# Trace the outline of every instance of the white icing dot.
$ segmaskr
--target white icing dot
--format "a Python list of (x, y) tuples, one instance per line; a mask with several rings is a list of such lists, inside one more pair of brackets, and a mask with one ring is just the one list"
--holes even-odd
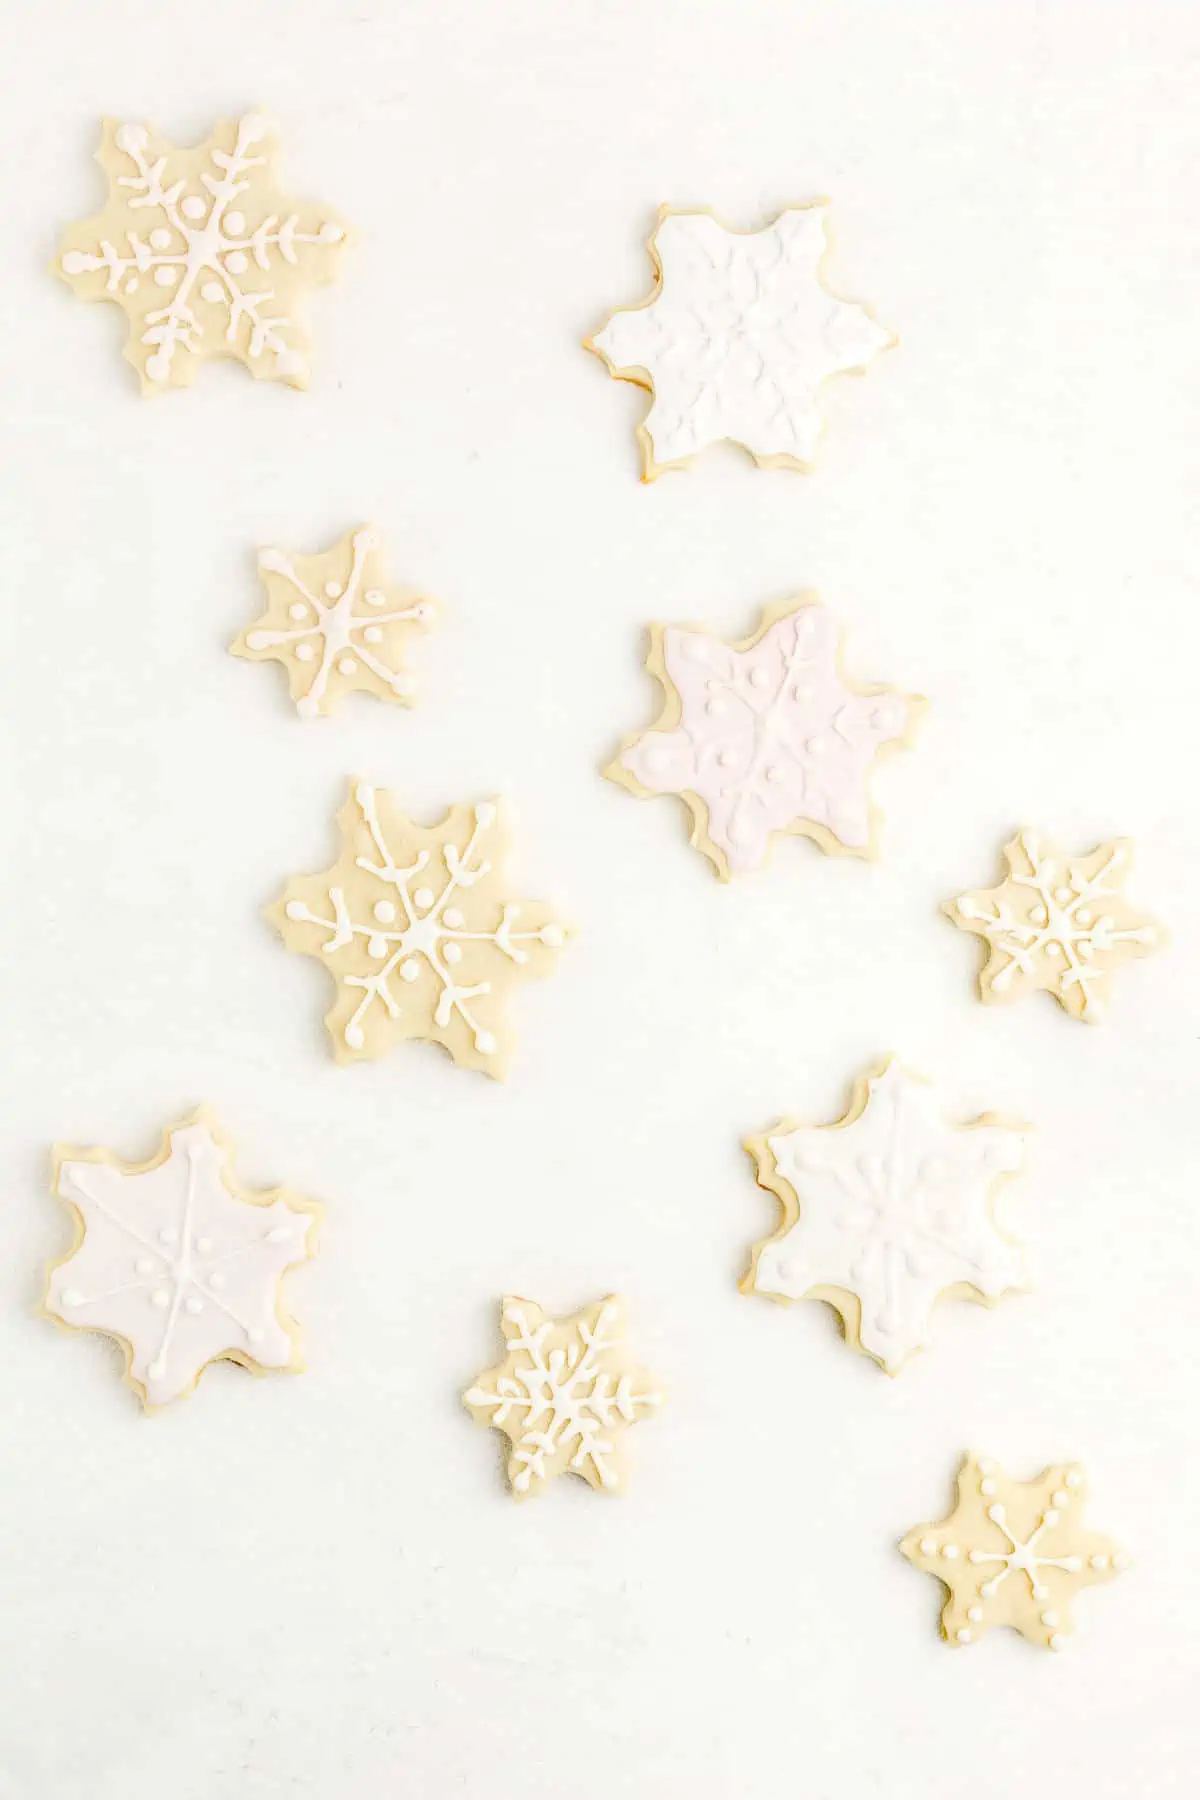
[(919, 1548), (922, 1554), (929, 1556), (936, 1554), (937, 1548), (936, 1540), (931, 1537), (927, 1536), (920, 1540)]
[(324, 585), (324, 592), (326, 596), (331, 599), (335, 599), (339, 598), (342, 592), (340, 584), (335, 580), (328, 580)]
[(735, 753), (729, 749), (725, 749), (718, 753), (717, 761), (720, 767), (724, 768), (728, 768), (732, 766), (736, 759)]
[(996, 1481), (992, 1478), (984, 1478), (980, 1483), (980, 1492), (985, 1496), (989, 1497), (995, 1494), (996, 1490)]
[(213, 1241), (211, 1237), (202, 1234), (195, 1239), (195, 1248), (198, 1253), (202, 1255), (207, 1255), (213, 1250)]
[(1079, 1470), (1075, 1469), (1071, 1469), (1067, 1471), (1065, 1478), (1066, 1484), (1069, 1488), (1074, 1489), (1078, 1488), (1082, 1482), (1082, 1476)]
[(1046, 1527), (1051, 1528), (1058, 1524), (1060, 1515), (1056, 1509), (1052, 1508), (1046, 1511), (1043, 1516), (1043, 1521)]
[(990, 1598), (994, 1596), (998, 1589), (998, 1583), (994, 1580), (989, 1580), (982, 1584), (979, 1591), (982, 1597), (986, 1598)]
[(423, 887), (416, 890), (413, 896), (415, 904), (423, 909), (427, 909), (433, 905), (435, 897), (433, 891), (427, 887)]
[(818, 735), (806, 740), (805, 749), (810, 755), (819, 756), (825, 753), (828, 747), (828, 740)]
[(378, 935), (371, 935), (368, 940), (367, 947), (368, 955), (377, 960), (383, 960), (388, 955), (388, 939)]
[(144, 1276), (153, 1272), (154, 1267), (154, 1263), (152, 1259), (148, 1257), (143, 1257), (136, 1260), (134, 1267), (137, 1274)]
[(1055, 899), (1061, 906), (1066, 904), (1072, 899), (1072, 889), (1068, 886), (1062, 885), (1057, 888), (1055, 892)]
[(1003, 1523), (1005, 1519), (1005, 1510), (1003, 1506), (999, 1504), (994, 1504), (987, 1509), (987, 1516), (994, 1522)]
[(227, 253), (224, 259), (224, 265), (229, 274), (238, 275), (245, 273), (249, 265), (247, 256), (242, 252), (235, 250)]
[(157, 285), (165, 287), (175, 286), (179, 277), (179, 268), (173, 264), (161, 264), (154, 270), (154, 279)]
[(953, 1560), (957, 1559), (960, 1553), (958, 1546), (952, 1543), (947, 1543), (942, 1546), (941, 1551), (941, 1556), (947, 1560)]
[(957, 1629), (956, 1636), (956, 1640), (962, 1644), (966, 1644), (972, 1641), (972, 1634), (969, 1628), (964, 1627)]
[(794, 701), (803, 702), (812, 698), (815, 690), (810, 683), (796, 683), (792, 689), (792, 697)]
[(89, 265), (89, 255), (85, 252), (74, 250), (65, 253), (62, 259), (62, 266), (65, 273), (72, 275), (87, 272)]
[(1048, 1628), (1052, 1628), (1057, 1626), (1059, 1622), (1059, 1615), (1053, 1611), (1047, 1611), (1040, 1614), (1041, 1623)]
[(1065, 1638), (1060, 1633), (1053, 1633), (1049, 1639), (1049, 1648), (1056, 1652), (1062, 1650), (1065, 1644)]
[(383, 924), (391, 923), (396, 918), (396, 907), (391, 901), (382, 900), (375, 903), (373, 907), (373, 914), (376, 920)]
[(1070, 1504), (1070, 1493), (1065, 1489), (1058, 1489), (1052, 1495), (1052, 1504), (1057, 1508), (1061, 1508)]
[(295, 656), (298, 661), (307, 663), (313, 661), (316, 655), (315, 647), (311, 643), (303, 642), (295, 647)]
[(225, 1278), (222, 1272), (218, 1270), (213, 1272), (208, 1276), (209, 1284), (214, 1291), (218, 1291), (225, 1286)]
[(197, 1316), (203, 1311), (203, 1303), (197, 1296), (189, 1296), (185, 1302), (185, 1309), (188, 1314), (192, 1316)]
[(976, 1624), (981, 1621), (983, 1617), (983, 1608), (977, 1605), (973, 1605), (968, 1610), (967, 1618)]
[(1126, 1570), (1129, 1566), (1130, 1560), (1128, 1554), (1122, 1550), (1118, 1550), (1112, 1554), (1111, 1563), (1113, 1570), (1119, 1572)]
[(275, 367), (280, 375), (286, 377), (303, 375), (305, 368), (304, 358), (297, 352), (290, 349), (283, 349), (276, 354)]
[(172, 239), (171, 231), (164, 227), (158, 227), (151, 231), (149, 241), (152, 247), (159, 250), (165, 250), (170, 246)]
[(166, 1364), (162, 1357), (158, 1357), (148, 1365), (147, 1374), (154, 1381), (160, 1380), (166, 1375)]
[(132, 294), (138, 290), (139, 282), (137, 276), (131, 276), (126, 282), (124, 291), (128, 294)]
[(303, 919), (307, 910), (303, 903), (296, 900), (288, 901), (285, 909), (286, 915), (289, 919), (296, 920)]
[(399, 972), (402, 979), (407, 982), (411, 982), (417, 979), (420, 973), (420, 964), (416, 959), (410, 958), (400, 965)]
[(719, 716), (725, 711), (725, 704), (720, 698), (713, 698), (708, 701), (706, 705), (706, 711), (709, 715), (714, 717)]
[(1062, 945), (1056, 940), (1051, 940), (1045, 946), (1045, 953), (1048, 957), (1057, 958), (1063, 954)]
[(167, 1290), (160, 1288), (152, 1293), (150, 1297), (151, 1303), (156, 1309), (164, 1309), (169, 1305), (170, 1296)]
[(118, 148), (127, 154), (133, 155), (145, 149), (148, 141), (148, 133), (143, 126), (132, 123), (122, 123), (116, 133), (115, 140)]
[(75, 1308), (85, 1303), (85, 1297), (81, 1291), (75, 1288), (66, 1288), (61, 1295), (61, 1303), (68, 1308)]
[(364, 1034), (360, 1026), (352, 1024), (346, 1027), (344, 1034), (344, 1039), (348, 1046), (355, 1049), (361, 1048), (364, 1042)]
[(386, 596), (382, 590), (376, 589), (370, 589), (365, 592), (363, 597), (367, 605), (377, 608), (381, 607), (385, 604)]
[(338, 659), (337, 665), (338, 671), (347, 676), (355, 673), (357, 668), (356, 660), (352, 656), (346, 655)]
[(488, 1055), (494, 1054), (497, 1048), (497, 1041), (492, 1033), (485, 1031), (478, 1031), (475, 1035), (475, 1047), (481, 1054)]
[(1048, 922), (1048, 914), (1045, 908), (1041, 906), (1037, 906), (1032, 909), (1031, 915), (1031, 920), (1033, 924), (1040, 927), (1045, 926)]
[(446, 964), (456, 964), (461, 960), (462, 952), (461, 946), (454, 942), (449, 942), (444, 945), (442, 953)]
[(749, 674), (749, 681), (751, 686), (760, 689), (767, 685), (769, 678), (767, 671), (760, 667), (754, 667)]
[(194, 220), (204, 217), (206, 210), (205, 200), (196, 195), (187, 195), (181, 203), (181, 210), (185, 217)]
[(988, 1458), (980, 1458), (977, 1465), (981, 1475), (989, 1475), (993, 1473), (996, 1465), (992, 1459)]
[(475, 821), (482, 829), (490, 828), (496, 819), (496, 807), (493, 803), (484, 801), (477, 804), (475, 808)]
[(542, 929), (540, 934), (541, 940), (546, 946), (558, 948), (562, 946), (565, 940), (564, 933), (560, 927), (553, 925), (548, 925)]
[(782, 778), (783, 771), (779, 765), (775, 764), (767, 764), (764, 769), (764, 776), (767, 781), (771, 783), (776, 782)]
[(208, 281), (203, 283), (200, 290), (201, 298), (207, 302), (215, 304), (221, 302), (224, 296), (224, 289), (218, 281)]
[(377, 626), (369, 626), (364, 629), (363, 633), (364, 641), (370, 644), (378, 644), (383, 641), (384, 633), (381, 627)]
[(1090, 912), (1085, 909), (1079, 909), (1075, 915), (1076, 920), (1079, 925), (1085, 927), (1089, 926), (1092, 922), (1092, 916)]
[(443, 914), (443, 920), (446, 926), (451, 929), (459, 929), (465, 924), (465, 917), (460, 908), (448, 907)]
[(308, 606), (303, 602), (298, 601), (291, 604), (289, 608), (289, 616), (295, 620), (304, 620), (308, 615)]
[(240, 236), (245, 228), (245, 217), (239, 210), (233, 210), (225, 213), (222, 219), (223, 228), (232, 236)]
[(267, 123), (263, 116), (254, 112), (243, 116), (239, 122), (239, 133), (243, 143), (248, 144), (259, 142), (267, 133)]
[(145, 372), (148, 378), (153, 381), (165, 380), (169, 373), (170, 364), (168, 359), (162, 352), (156, 352), (148, 357), (145, 366)]
[(1097, 1553), (1092, 1555), (1089, 1560), (1091, 1568), (1097, 1571), (1101, 1571), (1107, 1569), (1109, 1562), (1107, 1555)]
[(247, 1329), (246, 1335), (248, 1340), (251, 1344), (260, 1344), (263, 1340), (265, 1335), (263, 1331), (260, 1327), (251, 1327)]
[(292, 1233), (290, 1227), (286, 1225), (279, 1225), (272, 1228), (267, 1234), (267, 1241), (276, 1244), (290, 1241)]
[(336, 243), (341, 241), (345, 235), (343, 226), (334, 221), (328, 220), (321, 223), (319, 233), (320, 241), (327, 243)]

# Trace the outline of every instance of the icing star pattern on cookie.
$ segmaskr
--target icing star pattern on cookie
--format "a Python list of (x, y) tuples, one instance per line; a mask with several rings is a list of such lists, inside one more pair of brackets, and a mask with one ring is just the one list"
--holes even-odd
[(630, 1359), (626, 1348), (627, 1306), (619, 1296), (610, 1296), (564, 1319), (551, 1319), (534, 1302), (510, 1297), (502, 1301), (501, 1322), (507, 1353), (504, 1361), (480, 1376), (463, 1397), (476, 1422), (502, 1430), (512, 1443), (507, 1468), (512, 1493), (518, 1500), (541, 1490), (556, 1476), (573, 1472), (597, 1490), (612, 1494), (622, 1493), (626, 1479), (625, 1439), (631, 1425), (663, 1404), (663, 1392)]
[(337, 997), (325, 1020), (338, 1062), (379, 1057), (405, 1038), (439, 1042), (459, 1065), (502, 1076), (511, 1045), (503, 1008), (518, 981), (547, 973), (566, 934), (541, 903), (505, 899), (502, 867), (508, 843), (496, 801), (456, 806), (432, 829), (414, 825), (387, 792), (357, 781), (338, 819), (344, 849), (337, 863), (323, 874), (293, 879), (268, 914), (289, 950), (321, 959), (335, 979)]
[(160, 1153), (148, 1163), (129, 1163), (105, 1151), (56, 1148), (54, 1191), (74, 1209), (79, 1233), (74, 1251), (51, 1271), (44, 1311), (74, 1329), (110, 1334), (126, 1347), (127, 1379), (148, 1408), (156, 1408), (191, 1391), (205, 1366), (215, 1360), (232, 1360), (255, 1372), (300, 1369), (298, 1328), (279, 1309), (279, 1288), (283, 1272), (313, 1255), (318, 1207), (283, 1188), (262, 1192), (245, 1189), (232, 1174), (233, 1147), (205, 1108), (166, 1131)]
[(824, 422), (819, 403), (820, 384), (837, 372), (863, 370), (877, 352), (896, 341), (859, 305), (838, 300), (821, 282), (827, 202), (782, 211), (768, 227), (755, 231), (732, 230), (707, 211), (662, 211), (648, 247), (658, 277), (653, 294), (638, 306), (616, 310), (587, 346), (602, 358), (613, 375), (650, 390), (654, 401), (638, 433), (643, 453), (643, 480), (651, 480), (668, 467), (680, 467), (708, 446), (727, 438), (745, 448), (757, 463), (810, 469)]
[(276, 660), (284, 666), (299, 715), (306, 718), (331, 713), (345, 692), (357, 690), (410, 706), (415, 686), (402, 664), (408, 636), (432, 623), (436, 609), (428, 599), (398, 595), (387, 583), (378, 531), (363, 525), (322, 555), (300, 557), (272, 547), (259, 552), (258, 565), (268, 599), (267, 611), (231, 644), (232, 654), (251, 661)]
[(847, 1342), (894, 1375), (929, 1339), (933, 1311), (940, 1298), (955, 1297), (990, 1303), (1025, 1285), (1022, 1251), (998, 1230), (993, 1213), (996, 1185), (1021, 1167), (1025, 1129), (989, 1113), (961, 1127), (945, 1121), (932, 1086), (891, 1060), (858, 1082), (849, 1112), (833, 1126), (806, 1127), (785, 1123), (767, 1135), (746, 1140), (761, 1185), (781, 1201), (784, 1219), (774, 1234), (756, 1246), (741, 1290), (788, 1302), (806, 1299), (826, 1300), (842, 1316)]
[(197, 148), (177, 148), (143, 124), (105, 120), (97, 158), (109, 181), (109, 197), (104, 211), (67, 229), (56, 269), (82, 299), (112, 301), (125, 311), (130, 329), (124, 354), (138, 371), (145, 394), (192, 384), (200, 360), (217, 357), (239, 359), (255, 376), (303, 387), (308, 383), (311, 347), (305, 316), (308, 289), (334, 279), (348, 235), (345, 226), (326, 210), (293, 202), (277, 186), (278, 141), (268, 120), (254, 113), (218, 123), (210, 137)]
[(985, 939), (987, 955), (979, 977), (981, 999), (986, 1003), (1014, 1000), (1039, 988), (1048, 991), (1071, 1016), (1093, 1024), (1105, 1016), (1114, 970), (1166, 943), (1164, 928), (1135, 909), (1123, 894), (1134, 848), (1127, 838), (1100, 845), (1087, 855), (1071, 858), (1030, 831), (1021, 831), (1003, 849), (1008, 872), (997, 887), (965, 893), (942, 907), (956, 925)]
[(1070, 1610), (1076, 1594), (1087, 1586), (1108, 1582), (1129, 1566), (1129, 1557), (1109, 1539), (1084, 1529), (1082, 1515), (1085, 1487), (1082, 1469), (1072, 1463), (1047, 1468), (1033, 1482), (1019, 1483), (1008, 1478), (994, 1461), (971, 1454), (964, 1458), (957, 1479), (957, 1501), (951, 1514), (939, 1523), (916, 1527), (901, 1541), (901, 1552), (920, 1569), (937, 1577), (949, 1592), (941, 1617), (942, 1634), (951, 1645), (965, 1646), (976, 1641), (995, 1625), (1011, 1626), (1032, 1643), (1055, 1651), (1062, 1649), (1072, 1628)]
[(709, 858), (721, 879), (762, 866), (774, 834), (806, 835), (827, 852), (866, 857), (877, 855), (880, 823), (869, 797), (869, 774), (881, 751), (910, 744), (927, 702), (886, 687), (857, 687), (841, 670), (838, 627), (828, 610), (805, 597), (765, 611), (753, 635), (731, 644), (695, 626), (652, 625), (646, 667), (664, 688), (665, 708), (653, 728), (629, 737), (604, 773), (641, 798), (676, 793), (694, 815), (691, 842)]

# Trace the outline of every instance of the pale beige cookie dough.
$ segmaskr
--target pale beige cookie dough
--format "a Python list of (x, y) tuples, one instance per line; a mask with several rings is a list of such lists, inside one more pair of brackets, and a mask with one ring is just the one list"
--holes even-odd
[(538, 1304), (514, 1296), (502, 1300), (501, 1325), (507, 1350), (504, 1361), (481, 1375), (462, 1397), (476, 1422), (502, 1430), (512, 1443), (506, 1469), (514, 1498), (521, 1499), (539, 1491), (560, 1474), (575, 1473), (596, 1490), (615, 1495), (624, 1491), (627, 1477), (627, 1434), (632, 1425), (663, 1405), (664, 1393), (632, 1360), (627, 1349), (627, 1302), (612, 1294), (565, 1318), (549, 1318)]
[(127, 316), (129, 331), (124, 354), (138, 372), (144, 395), (192, 384), (201, 360), (233, 357), (257, 376), (304, 388), (309, 381), (311, 346), (307, 314), (309, 290), (335, 278), (350, 233), (330, 209), (294, 201), (280, 188), (276, 168), (281, 146), (271, 123), (258, 113), (218, 122), (208, 140), (193, 148), (179, 148), (144, 124), (105, 119), (97, 157), (110, 186), (104, 211), (67, 228), (55, 270), (81, 298), (115, 302)]
[(288, 950), (320, 960), (335, 980), (335, 1001), (325, 1020), (337, 1062), (381, 1057), (399, 1042), (414, 1038), (441, 1044), (457, 1064), (502, 1077), (513, 1045), (504, 1008), (520, 981), (548, 973), (567, 934), (543, 903), (510, 900), (503, 870), (509, 841), (498, 801), (455, 806), (432, 828), (413, 824), (389, 792), (356, 780), (337, 820), (343, 846), (338, 861), (322, 874), (293, 878), (267, 914)]
[(1119, 838), (1073, 858), (1030, 830), (1022, 830), (1003, 848), (1007, 871), (997, 887), (964, 893), (941, 908), (958, 927), (985, 939), (986, 956), (979, 976), (980, 998), (985, 1003), (1010, 1001), (1040, 989), (1050, 992), (1070, 1016), (1095, 1024), (1107, 1012), (1114, 970), (1166, 944), (1166, 930), (1133, 906), (1123, 893), (1134, 855), (1131, 840)]
[(398, 704), (412, 705), (415, 686), (403, 663), (409, 637), (432, 624), (436, 610), (431, 600), (396, 589), (388, 581), (379, 530), (366, 524), (347, 534), (327, 552), (301, 556), (274, 547), (260, 551), (257, 564), (268, 601), (266, 611), (231, 644), (231, 654), (252, 661), (276, 660), (283, 665), (298, 713), (305, 718), (332, 713), (345, 693), (358, 690)]
[(949, 1592), (941, 1616), (942, 1634), (951, 1645), (971, 1645), (993, 1626), (1010, 1626), (1035, 1645), (1060, 1651), (1073, 1627), (1070, 1610), (1075, 1597), (1086, 1586), (1106, 1583), (1129, 1566), (1129, 1557), (1110, 1540), (1085, 1528), (1081, 1514), (1086, 1493), (1083, 1470), (1071, 1463), (1048, 1467), (1031, 1482), (1013, 1482), (992, 1459), (968, 1453), (957, 1476), (957, 1500), (951, 1514), (940, 1522), (916, 1527), (902, 1540), (900, 1551), (920, 1569), (937, 1577)]

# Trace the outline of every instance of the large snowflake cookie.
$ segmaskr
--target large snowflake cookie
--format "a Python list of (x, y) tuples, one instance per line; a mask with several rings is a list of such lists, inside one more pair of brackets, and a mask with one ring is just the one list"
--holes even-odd
[(932, 1086), (891, 1060), (857, 1082), (850, 1110), (833, 1125), (809, 1128), (786, 1121), (767, 1134), (746, 1140), (761, 1185), (780, 1200), (784, 1216), (776, 1231), (756, 1246), (741, 1290), (784, 1302), (811, 1299), (827, 1301), (841, 1316), (847, 1342), (895, 1376), (913, 1353), (927, 1344), (936, 1302), (947, 1297), (990, 1303), (1026, 1285), (1021, 1248), (999, 1230), (993, 1211), (998, 1183), (1020, 1169), (1026, 1128), (989, 1113), (961, 1126), (946, 1121)]
[(824, 380), (841, 371), (862, 371), (878, 351), (896, 341), (861, 306), (837, 299), (823, 284), (820, 267), (826, 250), (825, 203), (785, 210), (766, 228), (742, 232), (726, 226), (707, 210), (677, 211), (664, 207), (648, 247), (657, 277), (652, 295), (636, 306), (615, 311), (587, 345), (602, 358), (613, 375), (651, 391), (654, 401), (638, 433), (646, 481), (668, 468), (682, 466), (701, 450), (726, 438), (744, 447), (758, 464), (810, 469), (823, 424), (818, 392)]
[(1047, 1468), (1032, 1482), (1014, 1482), (991, 1460), (968, 1453), (958, 1471), (956, 1507), (944, 1521), (915, 1528), (901, 1541), (901, 1552), (919, 1568), (937, 1577), (949, 1591), (941, 1617), (942, 1634), (951, 1645), (970, 1645), (993, 1626), (1010, 1625), (1032, 1643), (1058, 1651), (1072, 1628), (1070, 1609), (1076, 1594), (1085, 1587), (1109, 1581), (1129, 1566), (1129, 1557), (1110, 1540), (1083, 1528), (1082, 1512), (1085, 1490), (1083, 1471), (1073, 1463)]
[(566, 1318), (548, 1319), (540, 1305), (508, 1296), (501, 1305), (501, 1326), (506, 1346), (505, 1361), (481, 1375), (462, 1397), (477, 1422), (502, 1430), (512, 1443), (506, 1469), (513, 1494), (518, 1500), (543, 1489), (552, 1478), (568, 1472), (579, 1475), (596, 1490), (616, 1494), (623, 1490), (626, 1478), (626, 1436), (631, 1425), (664, 1403), (661, 1389), (630, 1359), (626, 1346), (627, 1306), (619, 1296), (609, 1296)]
[(1011, 1000), (1040, 988), (1049, 991), (1072, 1017), (1096, 1023), (1106, 1011), (1113, 974), (1118, 967), (1163, 945), (1166, 935), (1162, 927), (1134, 908), (1123, 894), (1132, 861), (1133, 845), (1126, 838), (1103, 844), (1084, 856), (1070, 857), (1029, 831), (1021, 831), (1003, 848), (1008, 871), (997, 887), (965, 893), (942, 907), (957, 926), (984, 938), (987, 953), (979, 978), (981, 999), (986, 1003)]
[(348, 235), (345, 226), (327, 210), (292, 201), (277, 186), (278, 141), (268, 120), (254, 113), (219, 122), (204, 144), (180, 150), (142, 124), (105, 120), (97, 158), (110, 183), (105, 211), (67, 229), (56, 271), (85, 299), (113, 301), (128, 315), (129, 335), (124, 354), (140, 374), (144, 394), (193, 383), (198, 362), (211, 357), (237, 358), (256, 376), (307, 386), (311, 345), (305, 316), (307, 289), (334, 279)]
[(73, 1208), (78, 1228), (75, 1248), (51, 1271), (43, 1311), (71, 1328), (111, 1335), (125, 1347), (127, 1380), (150, 1409), (189, 1393), (210, 1361), (231, 1360), (256, 1373), (301, 1370), (298, 1328), (281, 1309), (279, 1291), (283, 1272), (314, 1254), (318, 1206), (286, 1189), (250, 1190), (237, 1181), (232, 1168), (233, 1146), (204, 1108), (165, 1131), (161, 1151), (148, 1162), (130, 1163), (105, 1150), (55, 1147), (55, 1192)]
[(458, 1064), (502, 1076), (511, 1045), (504, 1013), (507, 996), (522, 978), (546, 974), (566, 934), (542, 903), (508, 901), (502, 874), (507, 840), (497, 802), (455, 806), (436, 827), (414, 825), (387, 792), (357, 781), (338, 819), (343, 849), (338, 861), (323, 874), (294, 878), (268, 914), (289, 950), (322, 959), (334, 978), (337, 995), (325, 1020), (338, 1062), (380, 1057), (401, 1040), (413, 1038), (440, 1043)]
[(357, 689), (402, 704), (411, 704), (415, 684), (402, 665), (407, 637), (431, 624), (436, 610), (430, 600), (393, 591), (387, 583), (378, 531), (363, 525), (321, 555), (300, 556), (272, 547), (259, 552), (258, 565), (268, 601), (266, 611), (230, 645), (233, 654), (251, 661), (276, 660), (286, 668), (290, 693), (302, 718), (331, 713), (344, 693)]
[(860, 687), (848, 681), (841, 668), (838, 627), (826, 608), (804, 596), (765, 610), (754, 633), (732, 644), (696, 626), (652, 625), (646, 667), (665, 690), (663, 713), (651, 728), (628, 737), (604, 773), (642, 799), (672, 793), (684, 798), (693, 816), (692, 842), (710, 859), (722, 880), (764, 864), (773, 834), (805, 835), (827, 852), (867, 857), (877, 854), (880, 820), (869, 799), (869, 774), (881, 752), (910, 744), (926, 701), (887, 687)]

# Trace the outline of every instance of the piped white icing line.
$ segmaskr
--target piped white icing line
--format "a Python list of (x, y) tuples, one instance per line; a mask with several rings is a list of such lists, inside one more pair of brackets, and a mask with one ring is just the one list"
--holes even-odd
[(821, 281), (821, 263), (826, 250), (825, 203), (785, 210), (765, 229), (742, 232), (727, 227), (707, 211), (674, 212), (664, 207), (649, 247), (659, 278), (654, 294), (639, 306), (615, 311), (588, 345), (602, 357), (613, 374), (651, 389), (655, 398), (640, 431), (646, 480), (725, 438), (741, 445), (759, 462), (809, 468), (823, 425), (818, 389), (834, 373), (863, 369), (878, 351), (895, 341), (861, 306), (836, 299)]
[(107, 210), (69, 230), (57, 268), (81, 297), (116, 301), (130, 318), (131, 335), (126, 355), (140, 371), (146, 393), (192, 382), (195, 361), (210, 356), (236, 357), (256, 375), (305, 386), (309, 370), (309, 342), (302, 314), (307, 288), (331, 279), (348, 232), (336, 218), (296, 206), (274, 186), (278, 146), (268, 120), (252, 112), (235, 121), (222, 121), (199, 149), (177, 149), (139, 123), (107, 121), (98, 158), (111, 183)]
[(747, 1144), (758, 1165), (760, 1183), (781, 1198), (785, 1216), (780, 1230), (757, 1247), (744, 1290), (790, 1301), (811, 1297), (830, 1300), (844, 1315), (849, 1340), (894, 1375), (914, 1352), (928, 1343), (934, 1306), (947, 1290), (990, 1302), (1025, 1285), (1022, 1250), (999, 1231), (992, 1213), (997, 1180), (1020, 1169), (1026, 1131), (988, 1115), (965, 1127), (947, 1123), (932, 1086), (891, 1061), (860, 1083), (849, 1115), (834, 1127), (788, 1126)]
[(653, 625), (647, 667), (665, 688), (666, 710), (653, 728), (629, 738), (605, 773), (641, 797), (676, 793), (690, 805), (696, 823), (693, 838), (723, 878), (762, 866), (775, 833), (806, 834), (828, 852), (870, 857), (878, 850), (879, 820), (870, 802), (869, 776), (883, 750), (910, 743), (926, 702), (886, 687), (859, 688), (841, 672), (839, 632), (833, 616), (818, 602), (793, 600), (766, 610), (751, 637), (731, 644), (695, 627)]
[(480, 1376), (464, 1395), (464, 1402), (478, 1422), (504, 1431), (512, 1443), (507, 1472), (514, 1497), (524, 1498), (564, 1472), (577, 1474), (598, 1490), (615, 1494), (624, 1487), (624, 1435), (633, 1422), (663, 1404), (662, 1391), (630, 1361), (626, 1347), (627, 1309), (622, 1298), (610, 1296), (565, 1319), (549, 1319), (537, 1304), (510, 1296), (502, 1302), (501, 1321), (507, 1352), (504, 1362)]
[(71, 1327), (114, 1335), (127, 1346), (128, 1379), (148, 1406), (157, 1408), (189, 1391), (208, 1362), (225, 1357), (259, 1370), (299, 1369), (297, 1332), (278, 1312), (279, 1283), (285, 1270), (311, 1256), (315, 1207), (282, 1189), (260, 1194), (241, 1188), (232, 1173), (232, 1147), (204, 1109), (165, 1133), (163, 1152), (148, 1164), (130, 1164), (103, 1152), (57, 1152), (55, 1191), (77, 1211), (81, 1235), (75, 1251), (51, 1271), (44, 1310)]

